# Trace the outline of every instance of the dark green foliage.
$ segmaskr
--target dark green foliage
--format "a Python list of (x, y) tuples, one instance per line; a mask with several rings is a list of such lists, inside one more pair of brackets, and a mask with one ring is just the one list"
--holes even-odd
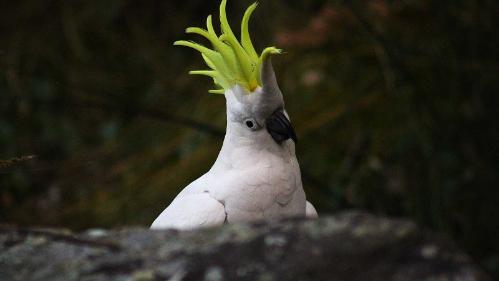
[[(308, 196), (321, 213), (353, 207), (396, 216), (406, 216), (452, 237), (490, 271), (499, 276), (499, 148), (499, 100), (499, 23), (499, 1), (398, 1), (374, 0), (365, 1), (261, 1), (251, 25), (256, 48), (274, 44), (287, 52), (274, 60), (277, 73), (300, 142), (297, 148)], [(188, 76), (186, 71), (202, 67), (202, 61), (195, 52), (172, 46), (173, 41), (184, 38), (184, 27), (203, 24), (207, 14), (217, 14), (218, 3), (198, 0), (182, 1), (24, 1), (6, 2), (0, 13), (0, 160), (36, 154), (35, 159), (0, 167), (0, 221), (19, 224), (60, 225), (77, 228), (131, 224), (148, 225), (179, 190), (210, 167), (221, 145), (225, 116), (223, 96), (206, 94), (211, 87), (209, 79)], [(249, 2), (232, 0), (229, 4), (229, 17), (235, 24)]]

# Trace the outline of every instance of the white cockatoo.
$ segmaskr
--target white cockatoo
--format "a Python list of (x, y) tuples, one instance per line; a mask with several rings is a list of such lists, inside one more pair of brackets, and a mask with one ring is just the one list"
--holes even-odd
[(265, 48), (259, 57), (251, 41), (248, 30), (249, 19), (257, 4), (251, 5), (245, 12), (241, 26), (241, 41), (237, 40), (230, 27), (226, 15), (226, 0), (222, 0), (220, 7), (221, 36), (214, 32), (211, 15), (207, 19), (207, 29), (195, 28), (188, 28), (186, 32), (202, 35), (212, 43), (213, 50), (191, 41), (176, 41), (175, 45), (187, 46), (199, 51), (210, 70), (193, 71), (189, 73), (205, 75), (212, 77), (218, 89), (209, 91), (225, 95), (227, 110), (227, 126), (222, 148), (214, 164), (208, 172), (184, 188), (167, 208), (154, 221), (151, 228), (172, 228), (185, 230), (240, 221), (253, 221), (284, 217), (317, 217), (316, 209), (306, 200), (302, 184), (299, 165), (295, 153), (297, 138), (286, 113), (282, 94), (278, 86), (271, 61), (271, 55), (282, 53), (279, 49), (272, 47)]

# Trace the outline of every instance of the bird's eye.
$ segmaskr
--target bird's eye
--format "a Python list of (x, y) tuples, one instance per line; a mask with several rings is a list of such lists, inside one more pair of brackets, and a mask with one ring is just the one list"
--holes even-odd
[(247, 118), (249, 119), (245, 119), (243, 123), (244, 123), (245, 126), (251, 130), (257, 130), (259, 127), (258, 123), (252, 118)]

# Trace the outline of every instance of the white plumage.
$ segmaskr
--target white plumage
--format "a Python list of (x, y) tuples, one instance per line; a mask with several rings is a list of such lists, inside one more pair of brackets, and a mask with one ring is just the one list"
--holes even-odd
[[(289, 217), (318, 217), (315, 208), (306, 200), (302, 184), (299, 165), (295, 153), (296, 136), (284, 107), (283, 97), (276, 80), (270, 57), (274, 53), (281, 53), (278, 49), (271, 47), (265, 50), (257, 63), (251, 64), (236, 61), (247, 55), (247, 60), (251, 61), (252, 46), (248, 43), (247, 20), (256, 6), (254, 3), (246, 12), (242, 30), (247, 40), (243, 42), (244, 51), (237, 41), (226, 39), (230, 42), (215, 42), (221, 53), (214, 52), (186, 41), (181, 41), (177, 43), (202, 51), (205, 62), (216, 71), (198, 71), (194, 73), (212, 76), (217, 84), (233, 74), (222, 72), (235, 67), (239, 69), (244, 66), (252, 67), (235, 77), (246, 77), (245, 87), (241, 86), (239, 78), (232, 80), (233, 86), (224, 90), (227, 110), (227, 128), (222, 148), (215, 163), (208, 172), (187, 186), (159, 216), (153, 223), (151, 228), (165, 228), (188, 229), (217, 225), (227, 222), (264, 220), (272, 218)], [(226, 21), (225, 10), (226, 0), (223, 0), (220, 9), (222, 27), (225, 38), (234, 37)], [(215, 41), (219, 38), (213, 33), (210, 16), (208, 19), (208, 31), (190, 29)], [(233, 55), (227, 50), (230, 46), (234, 48)], [(257, 83), (254, 89), (247, 86)], [(259, 72), (259, 79), (253, 76)], [(222, 66), (226, 61), (228, 66)]]
[(206, 226), (219, 225), (227, 222), (260, 220), (281, 217), (301, 216), (316, 217), (317, 213), (312, 205), (306, 201), (301, 179), (299, 166), (295, 153), (295, 143), (290, 138), (278, 144), (266, 129), (252, 130), (247, 128), (246, 124), (240, 122), (241, 116), (248, 115), (246, 111), (248, 105), (259, 103), (253, 99), (265, 94), (261, 88), (250, 95), (246, 94), (241, 87), (237, 86), (225, 93), (227, 101), (227, 127), (226, 134), (222, 148), (216, 161), (209, 171), (186, 187), (160, 215), (152, 224), (151, 228), (166, 228), (189, 229)]

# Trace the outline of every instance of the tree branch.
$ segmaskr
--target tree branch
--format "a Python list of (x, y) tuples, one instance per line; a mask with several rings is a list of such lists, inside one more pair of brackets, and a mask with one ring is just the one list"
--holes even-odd
[(76, 106), (104, 110), (108, 110), (125, 113), (135, 116), (142, 116), (156, 119), (197, 130), (216, 138), (221, 138), (225, 135), (225, 131), (212, 125), (188, 118), (171, 114), (158, 109), (148, 108), (144, 108), (140, 106), (123, 105), (102, 101), (98, 102), (86, 100), (84, 101), (75, 101), (71, 103)]
[(16, 157), (6, 160), (0, 160), (0, 168), (6, 168), (12, 166), (35, 159), (37, 157), (34, 155), (29, 155), (25, 156)]

